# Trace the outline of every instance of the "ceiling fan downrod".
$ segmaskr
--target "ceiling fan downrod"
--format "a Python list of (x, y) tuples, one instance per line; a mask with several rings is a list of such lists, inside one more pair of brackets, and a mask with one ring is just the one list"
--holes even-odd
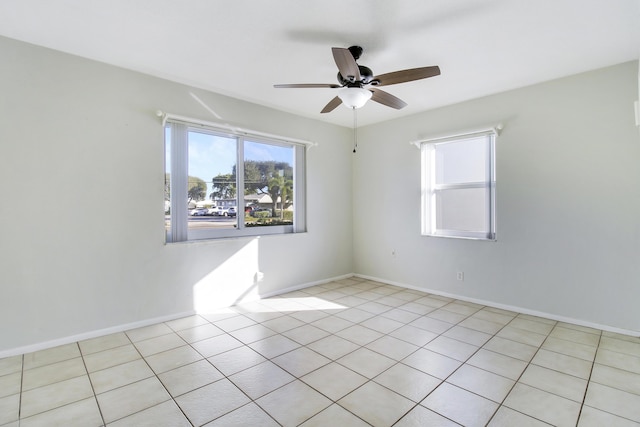
[(354, 144), (353, 153), (356, 153), (357, 145), (358, 147), (357, 128), (357, 109), (354, 105), (354, 107), (352, 107), (353, 113), (353, 117), (354, 140)]

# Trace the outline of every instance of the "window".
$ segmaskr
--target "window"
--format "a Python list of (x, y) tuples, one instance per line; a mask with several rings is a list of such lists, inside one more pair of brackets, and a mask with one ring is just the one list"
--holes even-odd
[(422, 235), (492, 240), (496, 239), (495, 220), (495, 165), (494, 156), (496, 131), (486, 131), (425, 141), (420, 143), (422, 159)]
[(165, 225), (167, 242), (175, 242), (237, 236), (291, 233), (305, 231), (305, 145), (257, 135), (251, 136), (213, 127), (179, 121), (167, 120), (165, 126)]

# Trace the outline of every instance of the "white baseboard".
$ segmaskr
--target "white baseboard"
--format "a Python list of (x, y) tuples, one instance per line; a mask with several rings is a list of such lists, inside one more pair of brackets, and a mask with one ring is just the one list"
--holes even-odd
[(0, 351), (0, 359), (3, 358), (24, 354), (85, 340), (138, 328), (169, 321), (188, 316), (194, 315), (196, 311), (190, 311), (148, 319), (136, 322), (129, 323), (83, 333), (29, 345)]
[(510, 305), (498, 303), (491, 301), (473, 298), (461, 295), (444, 292), (437, 290), (419, 287), (375, 277), (358, 274), (354, 274), (354, 276), (369, 280), (432, 294), (474, 303), (486, 306), (515, 312), (567, 323), (620, 334), (635, 337), (640, 337), (640, 331), (629, 330), (572, 318)]
[(280, 290), (271, 292), (264, 293), (259, 295), (261, 299), (267, 298), (310, 287), (335, 281), (349, 278), (355, 275), (352, 273), (343, 275), (337, 276), (330, 278), (294, 286)]

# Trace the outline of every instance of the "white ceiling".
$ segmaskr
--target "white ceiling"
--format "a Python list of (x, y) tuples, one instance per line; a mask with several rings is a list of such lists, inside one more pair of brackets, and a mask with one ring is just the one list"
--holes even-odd
[(413, 67), (440, 65), (442, 76), (383, 88), (409, 103), (405, 109), (395, 110), (370, 101), (358, 113), (359, 125), (369, 124), (593, 69), (637, 59), (640, 55), (640, 0), (324, 0), (320, 1), (284, 0), (0, 0), (0, 35), (63, 51), (198, 87), (297, 114), (349, 127), (353, 119), (349, 109), (340, 107), (328, 114), (318, 113), (334, 95), (336, 89), (274, 89), (275, 83), (336, 83), (337, 69), (329, 48), (358, 44), (366, 50), (358, 63), (370, 67), (376, 75)]

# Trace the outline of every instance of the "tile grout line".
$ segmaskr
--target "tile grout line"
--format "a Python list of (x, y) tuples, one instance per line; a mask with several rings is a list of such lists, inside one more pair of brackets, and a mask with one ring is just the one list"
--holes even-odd
[[(555, 369), (533, 364), (532, 362), (535, 357), (542, 348), (544, 344), (557, 327), (564, 328), (559, 324), (562, 322), (555, 321), (554, 325), (550, 332), (549, 332), (532, 357), (514, 385), (511, 390), (513, 389), (529, 366), (537, 366), (577, 378), (584, 379), (571, 374), (566, 374)], [(602, 335), (602, 331), (600, 331), (598, 343), (595, 347), (596, 353), (591, 361), (591, 370), (588, 379), (585, 379), (586, 383), (585, 391), (583, 397), (576, 421), (576, 426), (579, 421), (581, 412), (584, 405), (584, 401), (588, 387), (591, 381), (590, 379), (595, 363), (595, 359)], [(525, 384), (530, 387), (555, 396), (578, 403), (577, 401), (543, 389)], [(589, 361), (579, 357), (565, 354), (554, 350), (545, 349), (547, 351), (565, 356), (576, 358), (587, 362)], [(574, 344), (588, 345), (590, 347), (594, 347), (587, 344), (583, 344), (578, 342), (561, 338), (555, 338), (563, 341)], [(546, 423), (546, 422), (527, 414), (523, 414), (525, 415)], [(515, 411), (522, 413), (522, 412), (509, 408)], [(508, 397), (508, 393), (503, 401)]]
[(84, 354), (80, 345), (78, 341), (77, 343), (78, 349), (80, 354), (85, 371), (90, 384), (93, 395), (93, 398), (96, 404), (99, 413), (102, 420), (102, 425), (106, 427), (106, 421), (101, 407), (99, 403), (97, 398), (97, 394), (95, 390), (93, 382), (89, 373), (88, 368), (85, 361)]
[[(394, 306), (396, 307), (391, 306), (389, 309), (382, 313), (375, 314), (375, 316), (380, 316), (384, 317), (384, 313), (396, 308), (402, 310), (401, 306), (411, 302), (415, 302), (415, 303), (433, 309), (423, 314), (420, 314), (419, 317), (407, 323), (405, 323), (401, 326), (387, 333), (383, 333), (381, 337), (375, 340), (371, 341), (374, 342), (379, 339), (386, 336), (391, 336), (392, 338), (396, 338), (390, 334), (394, 331), (410, 324), (419, 319), (427, 317), (431, 319), (439, 321), (452, 325), (444, 331), (440, 333), (438, 333), (431, 331), (415, 326), (416, 328), (437, 334), (437, 336), (430, 340), (422, 346), (418, 346), (418, 348), (409, 354), (404, 357), (400, 360), (391, 359), (395, 362), (394, 364), (377, 375), (376, 377), (386, 372), (394, 366), (401, 364), (410, 368), (417, 369), (403, 363), (402, 364), (402, 360), (404, 360), (421, 349), (425, 349), (425, 350), (432, 351), (424, 347), (433, 341), (440, 337), (449, 330), (456, 326), (461, 322), (471, 317), (478, 312), (487, 306), (482, 306), (481, 308), (470, 314), (466, 316), (458, 322), (454, 324), (450, 324), (450, 323), (439, 319), (427, 316), (430, 313), (432, 313), (440, 309), (446, 310), (446, 306), (458, 300), (453, 300), (439, 307), (428, 306), (421, 303), (416, 302), (416, 300), (421, 298), (417, 298), (414, 300), (406, 302), (400, 306)], [(374, 381), (374, 378), (369, 378), (366, 382), (355, 389), (349, 392), (347, 395), (352, 393), (357, 390), (361, 388), (369, 382), (373, 382), (378, 385), (396, 394), (405, 398), (406, 397), (391, 389), (385, 386)], [(405, 413), (400, 416), (393, 424), (394, 425), (398, 423), (404, 417), (410, 412), (420, 405), (420, 402), (417, 402)], [(422, 400), (426, 399), (429, 395), (435, 391), (439, 386), (446, 382), (446, 378), (441, 380), (439, 384), (430, 391)], [(462, 362), (462, 364), (451, 373), (447, 378), (454, 374), (458, 369), (467, 362)], [(473, 355), (479, 351), (483, 347), (479, 347), (473, 354), (469, 356), (466, 360), (469, 360)], [(456, 422), (442, 414), (437, 414), (453, 422)], [(389, 357), (374, 350), (368, 349), (370, 350), (385, 357)], [(393, 293), (382, 296), (378, 299), (393, 295)], [(359, 325), (369, 319), (366, 319), (355, 324)], [(358, 348), (368, 348), (365, 346), (371, 344), (371, 342), (361, 347)], [(345, 368), (349, 369), (353, 372), (356, 372), (345, 366), (341, 364), (340, 365), (345, 367)], [(451, 358), (451, 357), (450, 356), (441, 354), (443, 356)], [(352, 352), (347, 354), (354, 353), (357, 349)], [(455, 340), (462, 343), (465, 343), (461, 341)], [(348, 409), (343, 407), (344, 409), (348, 411)], [(366, 328), (366, 326), (362, 325), (361, 326)], [(439, 353), (434, 351), (434, 353), (439, 354)], [(452, 312), (455, 313), (460, 314), (462, 313)], [(357, 293), (356, 293), (352, 295), (357, 295)], [(354, 306), (349, 308), (355, 308)], [(337, 360), (336, 363), (340, 363)], [(418, 315), (418, 313), (413, 313), (415, 314)], [(497, 334), (499, 332), (499, 331), (495, 333)], [(469, 344), (468, 342), (464, 344)], [(434, 413), (438, 412), (433, 411)], [(412, 313), (414, 312), (410, 312), (408, 313)], [(454, 340), (456, 339), (450, 338)], [(429, 410), (431, 409), (426, 408)], [(352, 413), (351, 411), (348, 412)], [(412, 400), (408, 399), (410, 401)], [(426, 294), (429, 295), (431, 294)], [(375, 301), (377, 300), (372, 300)], [(393, 320), (395, 319), (390, 319)], [(378, 332), (380, 331), (375, 331)], [(433, 377), (436, 378), (438, 377)], [(479, 396), (482, 397), (484, 396)]]
[[(346, 338), (340, 337), (337, 333), (347, 329), (356, 325), (358, 325), (371, 330), (375, 332), (381, 333), (381, 332), (367, 327), (361, 324), (370, 319), (380, 316), (396, 307), (389, 306), (389, 309), (381, 313), (372, 313), (368, 310), (358, 309), (373, 315), (368, 318), (358, 322), (354, 322), (348, 319), (338, 316), (334, 314), (329, 314), (329, 316), (334, 316), (340, 319), (349, 321), (354, 324), (344, 328), (332, 333), (328, 331), (326, 331), (330, 333), (330, 336), (337, 336), (357, 346), (357, 348), (341, 356), (335, 360), (328, 358), (331, 362), (305, 374), (307, 375), (320, 369), (332, 363), (335, 363), (356, 374), (362, 376), (367, 379), (364, 383), (357, 387), (338, 399), (334, 401), (331, 397), (327, 396), (319, 390), (316, 390), (312, 385), (308, 384), (299, 378), (298, 379), (311, 388), (322, 395), (328, 398), (332, 402), (330, 406), (334, 404), (337, 405), (357, 418), (369, 425), (372, 425), (366, 421), (359, 416), (343, 406), (338, 403), (339, 400), (350, 394), (363, 387), (367, 384), (371, 382), (375, 382), (373, 378), (369, 378), (365, 377), (352, 369), (338, 362), (338, 360), (349, 355), (359, 350), (364, 348), (381, 355), (385, 357), (389, 357), (368, 348), (365, 346), (379, 339), (386, 336), (390, 336), (389, 333), (382, 333), (382, 336), (364, 345), (360, 345)], [(387, 295), (381, 295), (377, 298), (357, 305), (346, 309), (344, 311), (361, 306), (370, 302), (374, 302), (380, 299), (393, 294), (389, 294)], [(362, 292), (374, 292), (371, 290), (363, 290), (346, 296), (355, 296)], [(305, 422), (312, 418), (323, 411), (324, 409), (308, 418)], [(400, 362), (394, 360), (394, 361), (394, 366)], [(323, 338), (312, 342), (307, 344), (307, 345), (320, 340)], [(391, 368), (391, 366), (383, 371), (384, 372)], [(391, 391), (397, 394), (398, 393), (394, 391), (389, 389)], [(399, 329), (401, 326), (395, 329)], [(313, 351), (315, 350), (309, 349)], [(321, 355), (325, 357), (327, 356)], [(405, 326), (406, 324), (402, 325)], [(401, 415), (404, 416), (405, 414)]]
[[(239, 341), (243, 345), (209, 357), (213, 357), (219, 354), (223, 354), (227, 352), (232, 351), (238, 348), (246, 347), (254, 351), (266, 359), (265, 361), (261, 362), (257, 365), (243, 369), (228, 376), (217, 368), (216, 369), (215, 365), (194, 348), (195, 351), (199, 354), (215, 369), (222, 374), (224, 379), (228, 381), (236, 388), (247, 397), (250, 401), (241, 406), (230, 411), (220, 415), (207, 423), (212, 422), (232, 412), (248, 405), (252, 403), (258, 407), (277, 424), (281, 425), (274, 417), (257, 403), (256, 399), (254, 399), (250, 396), (241, 388), (236, 385), (229, 377), (238, 373), (245, 371), (268, 361), (272, 363), (270, 359), (253, 349), (248, 345), (234, 337), (227, 331), (223, 331), (225, 334), (230, 336)], [(265, 396), (273, 391), (277, 390), (293, 382), (294, 381), (290, 381), (271, 391), (258, 398)], [(240, 314), (247, 318), (250, 318), (242, 314)], [(257, 322), (257, 324), (262, 324), (262, 322)], [(294, 378), (298, 378), (294, 376)]]
[(23, 354), (21, 358), (21, 373), (20, 388), (18, 402), (18, 411), (17, 415), (18, 417), (17, 421), (18, 423), (18, 427), (20, 426), (21, 422), (22, 403), (23, 397), (24, 382), (25, 360), (25, 354)]
[[(429, 396), (443, 384), (447, 381), (446, 380), (464, 365), (465, 365), (468, 360), (479, 351), (483, 347), (479, 346), (477, 350), (472, 353), (467, 359), (444, 379), (441, 380), (439, 384), (430, 391), (427, 395), (423, 397), (421, 401), (416, 403), (413, 407), (399, 418), (393, 425), (395, 425), (403, 419), (403, 418), (417, 407), (421, 405), (421, 402), (428, 398)], [(433, 350), (425, 349), (425, 346), (432, 342), (436, 339), (444, 335), (448, 331), (457, 326), (463, 321), (471, 317), (478, 312), (487, 306), (484, 306), (475, 312), (468, 315), (458, 322), (454, 324), (446, 330), (439, 334), (434, 338), (426, 343), (417, 350), (412, 353), (401, 360), (404, 360), (416, 352), (421, 349), (431, 351)], [(432, 410), (423, 406), (426, 409), (435, 413), (454, 423), (459, 424), (450, 418), (445, 415)], [(420, 316), (422, 317), (428, 317), (427, 314), (431, 313), (437, 310), (442, 309), (446, 310), (445, 307), (452, 302), (446, 304), (443, 306), (436, 308), (428, 313)], [(472, 345), (472, 344), (457, 340), (454, 338), (450, 339), (463, 343), (467, 344)], [(446, 355), (442, 355), (446, 357), (451, 357)], [(435, 352), (433, 352), (439, 354), (441, 353)], [(402, 363), (400, 360), (398, 363)], [(455, 361), (456, 359), (451, 358)], [(409, 366), (408, 364), (404, 366)]]
[[(153, 374), (157, 381), (161, 384), (163, 388), (167, 393), (167, 394), (186, 419), (191, 425), (193, 427), (194, 425), (188, 417), (180, 405), (176, 402), (174, 398), (165, 385), (160, 379), (158, 375), (155, 371), (149, 364), (145, 356), (144, 357), (138, 348), (125, 331), (125, 334), (136, 351), (144, 362), (148, 367)], [(173, 332), (158, 336), (169, 335), (172, 333), (184, 341), (186, 345), (190, 345), (179, 335), (170, 327), (165, 322), (161, 323), (165, 325)], [(165, 402), (161, 402), (155, 405), (154, 405), (149, 408), (145, 408), (141, 410), (136, 412), (137, 413), (141, 412), (164, 403)], [(130, 416), (134, 414), (130, 414), (120, 419), (123, 419)], [(157, 337), (151, 337), (150, 340)]]
[[(402, 364), (411, 368), (411, 366), (407, 365), (406, 365), (401, 361), (403, 360), (415, 353), (421, 349), (424, 349), (429, 351), (433, 351), (434, 353), (442, 355), (442, 356), (450, 358), (457, 361), (457, 359), (454, 359), (447, 355), (439, 353), (436, 351), (430, 350), (425, 348), (426, 344), (427, 345), (438, 338), (442, 336), (448, 331), (454, 327), (459, 325), (460, 323), (476, 314), (482, 310), (486, 308), (488, 308), (488, 306), (482, 306), (477, 310), (467, 315), (462, 319), (456, 323), (452, 324), (446, 321), (441, 320), (433, 317), (430, 317), (427, 315), (441, 309), (446, 310), (452, 313), (461, 314), (463, 314), (453, 311), (447, 310), (446, 307), (448, 305), (456, 302), (457, 300), (454, 299), (441, 306), (437, 307), (436, 307), (425, 305), (421, 303), (416, 303), (432, 309), (426, 313), (422, 314), (419, 315), (419, 317), (409, 322), (404, 324), (403, 326), (405, 326), (409, 325), (415, 321), (421, 318), (428, 317), (428, 318), (450, 324), (451, 326), (444, 331), (440, 333), (437, 333), (437, 335), (437, 336), (430, 340), (426, 343), (424, 345), (420, 346), (414, 351), (402, 359), (398, 361), (394, 360), (396, 362), (392, 366), (384, 370), (384, 371), (377, 375), (378, 376), (387, 371), (398, 364)], [(439, 384), (421, 400), (427, 399), (426, 398), (430, 395), (441, 385), (445, 383), (448, 378), (449, 378), (457, 371), (463, 366), (465, 365), (467, 361), (471, 358), (479, 351), (484, 347), (482, 346), (478, 346), (477, 350), (473, 352), (470, 356), (465, 359), (465, 361), (461, 361), (461, 365), (448, 375), (445, 379), (441, 380)], [(371, 378), (366, 382), (349, 393), (348, 394), (352, 393), (356, 390), (362, 387), (369, 382), (373, 382), (381, 386), (394, 393), (398, 394), (403, 397), (404, 397), (394, 390), (390, 389), (387, 387), (383, 385), (381, 385), (376, 382), (375, 382), (373, 378)], [(517, 313), (509, 322), (505, 324), (498, 330), (497, 330), (487, 342), (492, 338), (497, 336), (498, 333), (502, 330), (516, 318), (518, 317)], [(410, 408), (409, 411), (404, 414), (395, 422), (393, 423), (395, 424), (401, 420), (401, 419), (418, 406), (420, 406), (420, 402), (418, 402)], [(384, 318), (384, 313), (391, 310), (396, 308), (400, 309), (403, 304), (400, 306), (394, 306), (396, 307), (391, 306), (390, 309), (382, 313), (375, 314), (375, 316), (383, 316)], [(461, 388), (461, 389), (478, 396), (484, 399), (491, 401), (491, 399), (489, 399), (474, 392)], [(401, 328), (402, 326), (401, 326), (388, 333), (382, 335), (382, 337), (376, 339), (376, 340), (372, 341), (373, 342), (379, 339), (385, 336), (390, 336), (391, 332)], [(493, 417), (497, 411), (502, 405), (503, 404), (499, 402), (498, 407), (492, 416), (489, 420), (490, 421)], [(461, 341), (454, 338), (449, 338), (451, 339), (461, 343), (472, 345), (474, 344), (472, 344)], [(416, 328), (424, 330), (428, 332), (436, 333), (436, 332), (431, 331), (415, 326)], [(376, 353), (381, 355), (387, 357), (389, 356), (379, 353), (374, 350), (368, 349)], [(393, 294), (382, 295), (379, 299), (388, 296), (392, 296)], [(355, 324), (359, 325), (369, 319), (366, 319)], [(440, 413), (437, 414), (447, 419), (451, 419)], [(366, 304), (364, 303), (350, 308), (355, 308), (361, 305)], [(421, 299), (420, 298), (416, 298), (415, 300), (409, 301), (414, 303), (417, 299)], [(482, 331), (478, 331), (474, 329), (470, 329), (474, 331), (483, 333)], [(364, 346), (360, 346), (360, 348), (367, 348), (365, 344)], [(512, 389), (513, 388), (517, 382), (516, 380), (513, 387), (512, 385)], [(541, 344), (538, 348), (538, 350), (543, 345)], [(357, 293), (351, 295), (356, 296), (357, 296)], [(349, 369), (351, 370), (351, 369), (345, 366), (345, 368)], [(483, 371), (490, 372), (483, 369), (482, 369)], [(505, 397), (502, 402), (506, 399), (506, 395)], [(535, 354), (531, 357), (534, 358)], [(409, 303), (410, 302), (405, 302), (406, 303), (404, 304)], [(362, 325), (360, 326), (367, 327), (363, 325)], [(343, 367), (344, 365), (339, 364)], [(352, 351), (351, 353), (347, 353), (349, 354), (353, 353)], [(432, 294), (428, 294), (426, 295), (430, 295)], [(371, 301), (375, 301), (377, 300), (373, 300)], [(415, 313), (413, 314), (417, 314), (419, 313)], [(486, 319), (482, 319), (480, 320), (484, 320)], [(495, 323), (497, 322), (493, 322), (491, 323)], [(357, 351), (357, 349), (353, 351)], [(438, 412), (432, 411), (436, 413)], [(395, 337), (392, 336), (394, 339)], [(367, 345), (370, 344), (369, 342)], [(451, 384), (454, 386), (456, 385)], [(554, 325), (555, 327), (555, 322)], [(469, 329), (471, 328), (466, 328)], [(516, 328), (519, 329), (521, 328)], [(375, 331), (378, 332), (380, 331)], [(508, 340), (511, 341), (513, 340)], [(489, 351), (491, 350), (486, 350)]]
[[(527, 364), (513, 384), (500, 403), (497, 409), (487, 422), (487, 426), (491, 422), (499, 410), (499, 409), (503, 407), (505, 402), (524, 374), (531, 364), (531, 363), (542, 347), (558, 323), (556, 320), (551, 330), (546, 335), (544, 340), (540, 344), (535, 352), (527, 363)], [(521, 412), (507, 406), (505, 407), (537, 420), (542, 422), (546, 422), (530, 415)], [(513, 318), (508, 324), (504, 326), (501, 330), (513, 321)], [(518, 318), (517, 315), (514, 319)]]
[[(434, 392), (452, 376), (461, 368), (476, 354), (482, 349), (483, 349), (485, 344), (493, 338), (498, 336), (499, 332), (503, 330), (509, 324), (519, 316), (515, 315), (509, 322), (505, 324), (499, 329), (481, 346), (476, 346), (470, 343), (458, 340), (454, 338), (449, 338), (461, 343), (471, 345), (478, 348), (461, 363), (458, 367), (449, 374), (446, 378), (441, 380), (439, 384), (435, 387), (422, 399), (423, 401), (427, 398)], [(481, 306), (481, 308), (470, 314), (465, 317), (456, 323), (451, 325), (448, 329), (438, 334), (438, 336), (434, 338), (424, 345), (419, 348), (421, 348), (452, 359), (458, 361), (460, 360), (455, 359), (448, 355), (440, 353), (436, 351), (424, 348), (425, 346), (440, 337), (445, 336), (444, 334), (455, 326), (465, 327), (460, 325), (460, 323), (472, 317), (479, 312), (488, 307), (489, 306)], [(492, 402), (498, 403), (498, 406), (492, 415), (487, 422), (487, 425), (495, 415), (502, 405), (509, 393), (505, 397), (500, 403), (493, 401), (486, 397), (451, 383), (446, 383), (453, 386)], [(428, 314), (440, 309), (446, 310), (446, 306), (458, 300), (454, 300), (449, 303), (435, 309), (421, 316), (422, 317), (429, 317)], [(412, 409), (403, 415), (403, 417), (407, 415), (412, 410), (416, 407), (420, 405), (419, 401)], [(466, 328), (473, 331), (483, 333), (487, 333), (485, 332), (476, 330), (471, 328)], [(456, 422), (447, 417), (443, 414), (438, 413), (439, 415), (444, 417), (454, 422)], [(482, 370), (486, 372), (493, 373), (482, 368), (476, 368)], [(511, 389), (514, 387), (517, 382), (516, 380)], [(400, 421), (403, 418), (401, 417), (396, 423)], [(407, 355), (403, 360), (411, 355)], [(436, 413), (436, 412), (428, 408), (426, 408)], [(418, 351), (419, 349), (414, 352), (410, 354), (412, 354)], [(491, 351), (492, 350), (484, 349), (487, 351)], [(497, 323), (487, 320), (485, 320), (494, 323)], [(400, 360), (398, 363), (402, 363)], [(486, 319), (479, 319), (484, 320)]]
[[(132, 384), (135, 384), (150, 378), (154, 377), (158, 380), (169, 396), (170, 399), (151, 406), (151, 407), (141, 409), (125, 416), (112, 421), (115, 422), (144, 411), (159, 405), (172, 399), (182, 413), (182, 408), (175, 401), (155, 372), (148, 363), (145, 357), (141, 354), (139, 350), (126, 332), (124, 330), (123, 333), (129, 341), (129, 343), (114, 347), (115, 348), (123, 347), (131, 344), (142, 360), (148, 366), (153, 375), (149, 377), (145, 378), (105, 391), (99, 394), (106, 393), (123, 388)], [(85, 368), (87, 371), (87, 375), (91, 384), (93, 393), (101, 416), (103, 420), (103, 426), (107, 425), (100, 405), (92, 382), (85, 362)], [(98, 372), (127, 364), (134, 361), (127, 361), (129, 362), (124, 362), (95, 371)], [(185, 415), (185, 419), (193, 426), (190, 420)], [(169, 335), (170, 333), (158, 335), (158, 336)], [(82, 358), (84, 364), (84, 356), (81, 351)], [(147, 339), (157, 338), (155, 336)]]
[(585, 403), (587, 394), (591, 383), (591, 379), (595, 365), (598, 351), (600, 347), (600, 345), (602, 338), (602, 332), (601, 330), (598, 339), (598, 343), (596, 347), (596, 352), (595, 352), (587, 380), (587, 382), (583, 396), (582, 401), (576, 422), (576, 427), (578, 426), (579, 422)]
[[(307, 346), (322, 339), (327, 337), (324, 337), (303, 345), (297, 342), (300, 346), (295, 349), (293, 349), (279, 355), (275, 356), (272, 358), (268, 358), (267, 361), (269, 361), (277, 366), (287, 372), (295, 378), (295, 380), (301, 381), (304, 384), (320, 394), (330, 400), (331, 404), (327, 408), (331, 406), (335, 404), (359, 419), (366, 423), (370, 425), (369, 423), (364, 420), (356, 414), (351, 411), (338, 403), (338, 401), (345, 396), (343, 396), (337, 400), (335, 400), (321, 392), (321, 391), (316, 389), (311, 385), (302, 380), (301, 377), (295, 375), (291, 372), (287, 371), (287, 370), (271, 360), (281, 356), (292, 352), (300, 348), (308, 348)], [(359, 325), (373, 331), (381, 333), (381, 332), (372, 329), (360, 324), (365, 321), (375, 317), (381, 315), (381, 313), (375, 314), (365, 310), (368, 313), (372, 314), (372, 316), (359, 322), (354, 322), (348, 319), (345, 319), (334, 314), (329, 313), (327, 317), (334, 316), (340, 319), (349, 321), (352, 325), (346, 327), (334, 332), (324, 331), (329, 333), (328, 337), (329, 336), (337, 336), (350, 342), (359, 347), (341, 356), (340, 358), (344, 357), (357, 351), (363, 348), (367, 349), (375, 353), (375, 350), (368, 349), (365, 345), (360, 345), (340, 336), (336, 335), (336, 333), (349, 328), (356, 325)], [(331, 361), (330, 362), (304, 374), (303, 376), (307, 375), (320, 369), (323, 367), (328, 365), (332, 363), (336, 363), (341, 366), (359, 375), (362, 375), (348, 367), (341, 364), (335, 360), (330, 358), (326, 358)], [(367, 378), (367, 381), (349, 392), (347, 395), (359, 389), (365, 385), (370, 382), (375, 382), (372, 377), (371, 379)], [(289, 339), (285, 334), (283, 333), (296, 328), (295, 327), (286, 331), (280, 332), (274, 330), (275, 333)], [(261, 397), (265, 396), (287, 385), (292, 383), (292, 381), (279, 387), (267, 393)], [(318, 412), (312, 415), (307, 419), (303, 423), (307, 421), (320, 413), (326, 409), (324, 408)], [(259, 405), (256, 401), (252, 399), (252, 401), (262, 409), (266, 413), (271, 416), (266, 410)], [(309, 350), (321, 356), (327, 357), (319, 353), (314, 350), (309, 348)], [(384, 334), (380, 337), (372, 341), (372, 342), (385, 336), (389, 336), (389, 333)], [(346, 308), (345, 311), (351, 308), (354, 308), (367, 303), (365, 302), (357, 306)], [(354, 296), (361, 292), (357, 292), (349, 295), (344, 294), (347, 296)], [(389, 309), (385, 311), (385, 312), (398, 307), (389, 306)], [(378, 299), (382, 298), (393, 294), (389, 294), (387, 295), (381, 295)], [(393, 366), (397, 365), (401, 361), (396, 361), (392, 359), (395, 362)], [(386, 387), (381, 385), (383, 387), (397, 394), (399, 394), (395, 391), (391, 390)], [(376, 352), (377, 354), (381, 354), (383, 357), (389, 357), (380, 353)], [(399, 420), (407, 414), (403, 414), (398, 420)], [(307, 325), (311, 325), (311, 323), (303, 322)], [(412, 409), (419, 404), (418, 403), (412, 407)], [(259, 324), (263, 324), (265, 322), (258, 322)], [(418, 351), (421, 347), (420, 347), (413, 352)], [(391, 368), (391, 367), (383, 371), (384, 372)], [(370, 300), (366, 302), (374, 301), (376, 300)], [(282, 317), (287, 315), (285, 312), (284, 314)], [(405, 323), (403, 326), (407, 325), (409, 323)], [(248, 344), (242, 344), (248, 347)], [(270, 329), (268, 326), (262, 325)], [(225, 333), (229, 334), (228, 332)], [(343, 298), (345, 297), (340, 297)]]
[[(307, 348), (307, 345), (325, 338), (324, 337), (303, 345), (292, 339), (292, 341), (299, 345), (299, 346), (293, 349), (287, 351), (281, 354), (279, 354), (271, 358), (267, 357), (251, 347), (250, 346), (251, 343), (247, 344), (239, 340), (243, 346), (247, 347), (259, 354), (267, 360), (253, 366), (257, 366), (263, 363), (269, 362), (286, 372), (294, 378), (294, 380), (288, 382), (262, 395), (256, 399), (254, 399), (247, 395), (246, 392), (239, 387), (225, 374), (221, 372), (228, 381), (229, 381), (252, 401), (242, 406), (244, 407), (250, 403), (253, 403), (257, 406), (266, 414), (272, 419), (279, 425), (281, 425), (270, 413), (257, 402), (257, 400), (274, 392), (281, 389), (286, 386), (296, 381), (300, 381), (301, 382), (323, 396), (330, 400), (331, 404), (325, 408), (321, 409), (319, 412), (315, 413), (301, 423), (301, 424), (307, 421), (320, 413), (326, 409), (334, 404), (337, 404), (341, 407), (349, 412), (353, 415), (361, 419), (360, 417), (338, 404), (338, 403), (320, 391), (315, 389), (314, 387), (301, 380), (301, 378), (288, 371), (273, 361), (273, 359), (292, 352), (298, 349), (303, 348)], [(268, 320), (257, 322), (259, 324), (275, 332), (274, 336), (279, 335), (287, 339), (291, 339), (284, 335), (284, 333), (290, 330), (295, 329), (295, 327), (290, 329), (286, 331), (280, 332), (274, 330), (263, 324), (265, 322), (274, 319), (268, 319)], [(303, 376), (316, 371), (329, 364), (336, 362), (328, 357), (330, 362), (309, 372), (304, 374)], [(231, 376), (236, 374), (247, 370), (253, 367), (249, 367), (234, 373)], [(312, 349), (308, 349), (321, 356), (326, 357)], [(281, 318), (288, 315), (285, 312), (282, 316), (278, 316), (277, 318)], [(225, 334), (232, 336), (228, 331), (224, 331)], [(227, 414), (223, 414), (216, 418), (217, 419)], [(305, 325), (310, 325), (310, 323), (304, 322)], [(334, 333), (329, 333), (331, 332), (327, 331), (330, 335), (334, 335)], [(252, 342), (254, 343), (262, 340), (263, 339)], [(222, 354), (227, 352), (217, 353)], [(330, 313), (329, 316), (333, 316)], [(232, 351), (234, 349), (226, 351)], [(211, 365), (215, 368), (213, 364)], [(349, 354), (353, 352), (347, 353)], [(240, 328), (238, 329), (244, 329)]]
[[(192, 392), (203, 388), (209, 385), (225, 379), (228, 381), (243, 394), (250, 400), (246, 403), (237, 408), (223, 414), (221, 414), (212, 420), (208, 421), (207, 423), (213, 422), (213, 421), (225, 416), (232, 412), (248, 405), (252, 403), (259, 407), (266, 414), (278, 424), (280, 424), (265, 410), (252, 398), (243, 390), (239, 387), (224, 373), (214, 366), (212, 362), (207, 359), (210, 359), (192, 346), (192, 343), (187, 343), (185, 344), (189, 347), (202, 357), (201, 361), (202, 360), (207, 362), (224, 377), (212, 382), (188, 391), (184, 393), (179, 396), (174, 397), (169, 391), (152, 368), (149, 366), (165, 389), (171, 398), (178, 407), (183, 414), (187, 420), (192, 426), (194, 425), (188, 417), (180, 405), (177, 403), (176, 398)], [(211, 356), (209, 357), (213, 357), (219, 354), (223, 354), (234, 350), (238, 348), (247, 347), (254, 351), (249, 345), (239, 340), (232, 335), (227, 331), (223, 330), (220, 328), (223, 333), (213, 337), (225, 335), (232, 337), (238, 341), (243, 345)], [(210, 324), (217, 327), (214, 322), (212, 322), (202, 316), (198, 316), (206, 320)], [(273, 390), (274, 391), (283, 387), (294, 381), (291, 381)], [(233, 375), (251, 368), (249, 367), (237, 372), (235, 372), (231, 375)], [(238, 313), (239, 315), (251, 320), (253, 320), (246, 316), (242, 313)], [(197, 363), (199, 361), (195, 361), (183, 366), (187, 366), (191, 364)], [(266, 361), (261, 363), (272, 360), (265, 357)], [(256, 322), (256, 324), (261, 324), (261, 322)], [(176, 331), (173, 332), (179, 336)], [(203, 340), (196, 341), (194, 342), (204, 341)], [(260, 353), (256, 352), (263, 357)]]
[[(500, 332), (509, 325), (512, 321), (518, 317), (516, 314), (509, 322), (505, 324), (493, 334), (491, 338), (485, 342), (482, 346), (479, 346), (477, 350), (472, 354), (459, 366), (440, 383), (440, 385), (432, 390), (423, 400), (433, 393), (437, 388), (444, 383), (453, 375), (463, 366), (476, 354), (492, 339), (495, 337), (497, 337)], [(486, 425), (488, 425), (502, 406), (504, 402), (519, 380), (515, 380), (513, 385), (505, 396), (501, 402), (496, 402), (484, 396), (478, 394), (472, 391), (459, 387), (454, 384), (448, 383), (455, 387), (461, 388), (461, 389), (480, 397), (499, 404), (498, 406), (489, 419), (487, 420)], [(467, 317), (468, 318), (472, 316), (483, 309), (489, 306), (482, 306), (484, 307), (472, 314)], [(490, 371), (488, 371), (482, 368), (477, 368), (486, 372), (493, 373)], [(520, 378), (526, 369), (526, 366), (520, 375), (518, 379)], [(501, 353), (497, 353), (505, 356), (510, 357)], [(487, 351), (493, 351), (489, 349), (484, 349)], [(494, 373), (492, 374), (502, 376)], [(481, 330), (477, 332), (482, 332)], [(533, 357), (531, 358), (535, 357), (535, 353)], [(459, 324), (453, 325), (455, 326)], [(503, 338), (506, 339), (508, 338)], [(508, 340), (511, 341), (513, 340)], [(469, 365), (472, 366), (474, 365)]]

